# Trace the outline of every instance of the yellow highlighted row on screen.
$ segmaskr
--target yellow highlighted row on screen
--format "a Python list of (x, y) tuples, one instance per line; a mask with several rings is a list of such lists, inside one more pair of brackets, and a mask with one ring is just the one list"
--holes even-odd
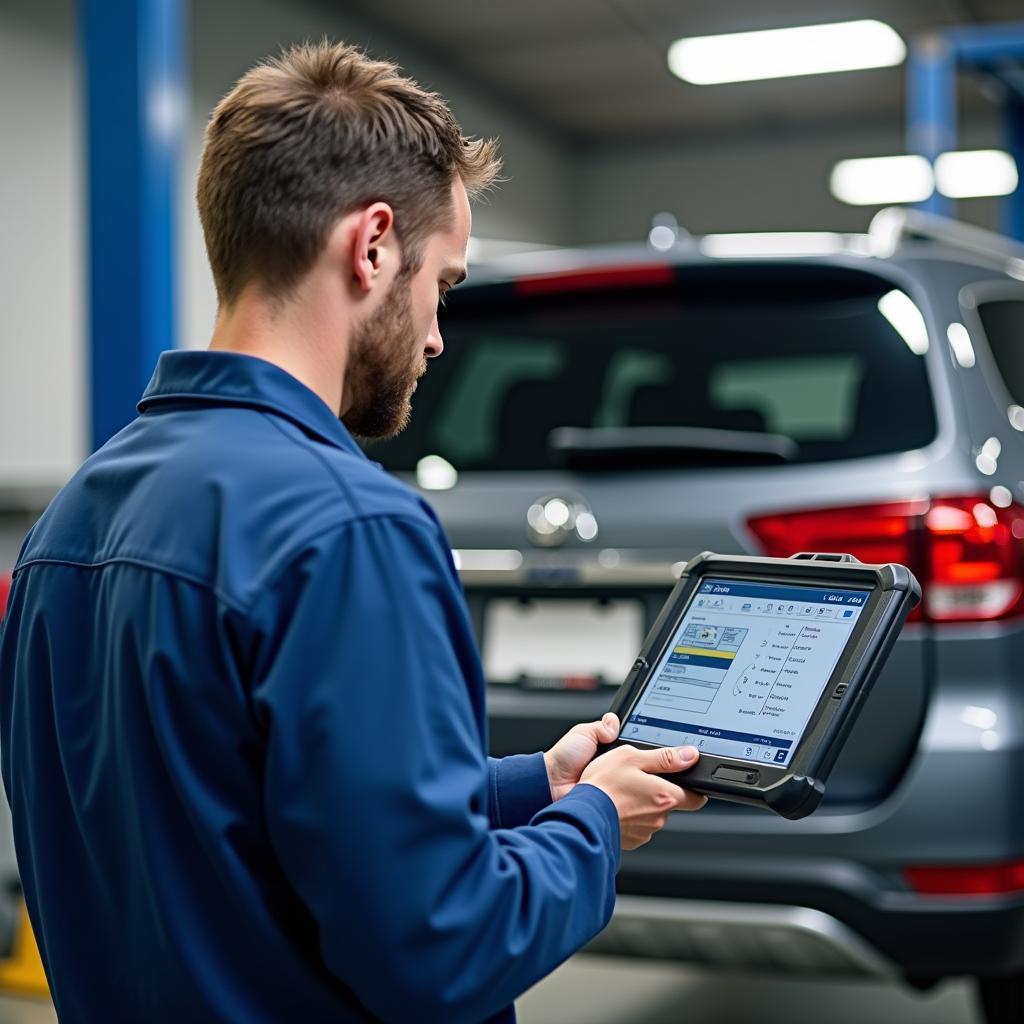
[(723, 659), (724, 660), (734, 660), (737, 652), (720, 651), (703, 648), (678, 646), (673, 651), (677, 654), (684, 654)]

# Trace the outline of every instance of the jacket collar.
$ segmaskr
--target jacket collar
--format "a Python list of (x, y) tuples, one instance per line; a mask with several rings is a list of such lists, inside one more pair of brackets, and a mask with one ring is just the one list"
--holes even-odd
[(339, 419), (315, 393), (284, 370), (265, 360), (242, 354), (219, 351), (178, 350), (161, 353), (153, 376), (137, 406), (140, 413), (174, 403), (193, 402), (198, 404), (233, 405), (265, 410), (288, 419), (310, 434), (329, 444), (364, 458), (365, 454)]

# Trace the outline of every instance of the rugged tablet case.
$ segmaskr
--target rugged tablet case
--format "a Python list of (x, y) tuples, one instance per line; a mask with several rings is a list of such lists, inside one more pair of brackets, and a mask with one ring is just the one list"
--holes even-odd
[[(690, 560), (650, 631), (635, 662), (610, 706), (623, 726), (672, 638), (694, 592), (706, 576), (755, 582), (862, 588), (870, 591), (851, 638), (838, 661), (787, 767), (704, 753), (693, 769), (667, 777), (686, 788), (722, 799), (766, 808), (794, 820), (811, 814), (821, 804), (828, 775), (909, 613), (921, 600), (921, 587), (909, 569), (899, 564), (865, 564), (847, 554), (801, 553), (788, 558), (719, 555), (707, 551)], [(655, 744), (619, 739), (604, 750), (626, 743), (645, 749), (657, 749)]]

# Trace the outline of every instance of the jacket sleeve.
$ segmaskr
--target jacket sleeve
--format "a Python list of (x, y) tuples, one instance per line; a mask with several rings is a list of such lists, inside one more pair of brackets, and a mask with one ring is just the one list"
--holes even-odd
[(500, 759), (488, 758), (490, 785), (489, 815), (491, 826), (495, 828), (509, 828), (527, 824), (535, 814), (553, 801), (543, 753), (525, 755), (511, 755)]
[(503, 768), (490, 771), (484, 752), (482, 687), (469, 685), (480, 669), (464, 605), (438, 530), (427, 520), (379, 516), (343, 524), (310, 543), (268, 587), (253, 615), (253, 704), (266, 732), (265, 799), (269, 835), (285, 874), (315, 919), (323, 961), (374, 1014), (386, 1020), (473, 1022), (496, 1013), (583, 945), (607, 923), (613, 907), (620, 832), (613, 804), (603, 792), (586, 784), (535, 812), (525, 828), (493, 828), (492, 821), (516, 824), (539, 802), (537, 766), (510, 765), (524, 775), (502, 797)]

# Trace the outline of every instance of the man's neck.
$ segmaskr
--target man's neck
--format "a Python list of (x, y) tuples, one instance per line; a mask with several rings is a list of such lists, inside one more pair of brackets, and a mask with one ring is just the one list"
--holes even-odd
[(304, 315), (299, 303), (275, 304), (248, 289), (232, 306), (219, 312), (209, 349), (227, 351), (258, 357), (283, 369), (317, 394), (334, 413), (341, 414), (344, 374), (348, 344), (341, 344), (337, 335), (329, 329), (328, 318)]

